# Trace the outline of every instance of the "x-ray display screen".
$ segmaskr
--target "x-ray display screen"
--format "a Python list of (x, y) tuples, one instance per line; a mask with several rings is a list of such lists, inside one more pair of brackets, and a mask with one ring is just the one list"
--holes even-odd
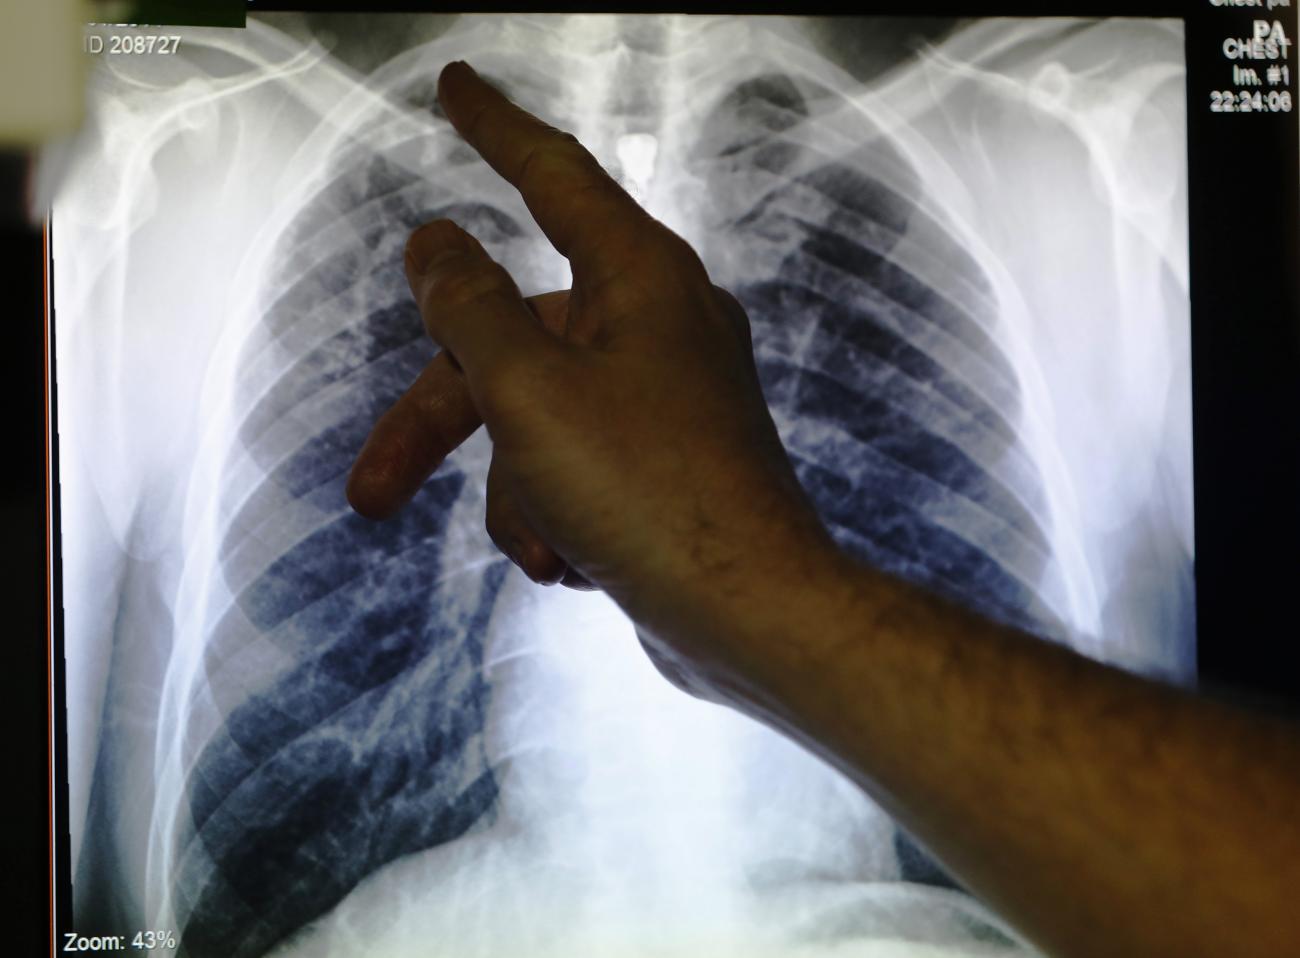
[(482, 525), (490, 441), (481, 432), (455, 453), (397, 518), (375, 523), (353, 513), (343, 495), (349, 468), (371, 426), (434, 356), (402, 271), (403, 243), (416, 225), (446, 216), (474, 234), (529, 295), (569, 288), (568, 263), (548, 245), (518, 196), (450, 128), (435, 100), (437, 74), (462, 58), (527, 110), (576, 135), (650, 213), (687, 239), (748, 312), (764, 393), (800, 479), (843, 549), (1006, 623), (1128, 669), (1187, 683), (1195, 674), (1186, 96), (1183, 21), (1154, 19), (871, 19), (662, 15), (316, 16), (251, 14), (246, 29), (91, 28), (94, 70), (86, 128), (50, 161), (61, 173), (51, 212), (71, 904), (76, 933), (89, 943), (203, 958), (414, 956), (1011, 956), (1033, 951), (840, 773), (759, 723), (678, 692), (649, 665), (629, 622), (606, 596), (535, 586), (494, 549)]

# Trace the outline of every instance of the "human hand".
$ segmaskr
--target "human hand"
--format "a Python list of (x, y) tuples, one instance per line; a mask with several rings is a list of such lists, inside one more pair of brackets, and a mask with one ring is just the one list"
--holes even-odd
[(494, 446), (488, 485), (487, 528), (494, 542), (535, 580), (603, 588), (649, 633), (676, 636), (695, 631), (717, 595), (738, 601), (750, 590), (772, 587), (808, 547), (825, 547), (830, 541), (796, 479), (761, 394), (744, 309), (714, 284), (691, 246), (640, 208), (577, 141), (519, 109), (464, 65), (452, 64), (439, 77), (438, 96), (451, 123), (500, 175), (517, 188), (545, 235), (572, 266), (573, 289), (524, 301), (507, 271), (491, 259), (478, 242), (450, 221), (436, 221), (416, 230), (407, 246), (406, 272), (430, 336), (444, 348), (409, 392), (379, 421), (353, 467), (347, 496), (361, 514), (380, 518), (398, 509), (451, 451), (484, 421)]

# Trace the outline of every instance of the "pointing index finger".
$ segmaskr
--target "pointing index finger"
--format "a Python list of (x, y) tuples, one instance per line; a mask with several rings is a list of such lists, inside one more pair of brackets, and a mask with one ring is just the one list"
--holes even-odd
[(575, 272), (598, 282), (600, 275), (616, 272), (622, 264), (610, 260), (613, 251), (633, 247), (652, 219), (572, 135), (553, 128), (511, 102), (463, 62), (448, 64), (439, 77), (438, 98), (454, 127), (496, 172), (517, 188), (535, 220), (557, 250), (569, 260)]

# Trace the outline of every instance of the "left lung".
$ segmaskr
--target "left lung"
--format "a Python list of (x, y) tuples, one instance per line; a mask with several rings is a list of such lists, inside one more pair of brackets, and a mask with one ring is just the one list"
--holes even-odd
[[(922, 208), (923, 188), (905, 159), (870, 127), (836, 129), (832, 151), (820, 152), (808, 132), (819, 111), (843, 106), (832, 90), (771, 72), (738, 84), (705, 115), (690, 170), (709, 186), (711, 220), (702, 230), (715, 279), (730, 287), (749, 312), (763, 389), (801, 481), (841, 545), (878, 567), (935, 590), (982, 613), (1056, 641), (1066, 639), (1066, 626), (1053, 608), (1050, 588), (1060, 577), (1053, 559), (1042, 477), (1017, 428), (1021, 393), (1016, 371), (997, 341), (997, 302), (982, 268), (949, 230)], [(952, 879), (899, 829), (894, 845), (903, 880), (956, 888)]]
[(1021, 397), (1016, 371), (997, 342), (997, 304), (988, 281), (972, 255), (922, 204), (924, 188), (883, 136), (839, 131), (841, 149), (831, 156), (808, 146), (807, 124), (817, 122), (817, 100), (835, 100), (832, 92), (776, 73), (741, 83), (721, 99), (701, 125), (713, 139), (693, 159), (693, 172), (708, 181), (716, 201), (703, 235), (709, 240), (708, 256), (748, 310), (765, 393), (805, 487), (843, 545), (879, 567), (938, 590), (979, 611), (1051, 638), (1064, 638), (1064, 627), (1047, 590), (1055, 576), (1042, 478), (1017, 428)]

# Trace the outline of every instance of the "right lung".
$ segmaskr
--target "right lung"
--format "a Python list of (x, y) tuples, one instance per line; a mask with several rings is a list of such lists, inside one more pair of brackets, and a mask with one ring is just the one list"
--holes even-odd
[[(395, 520), (374, 524), (351, 513), (343, 495), (348, 469), (369, 427), (433, 355), (401, 272), (401, 247), (410, 228), (433, 217), (450, 216), (471, 226), (489, 247), (519, 235), (512, 220), (488, 206), (428, 200), (433, 188), (377, 157), (328, 185), (289, 231), (285, 261), (311, 263), (273, 304), (247, 350), (242, 386), (253, 399), (235, 434), (242, 454), (263, 477), (251, 490), (222, 490), (237, 506), (219, 548), (219, 566), (235, 597), (204, 638), (208, 692), (225, 718), (197, 752), (187, 778), (187, 807), (176, 843), (173, 893), (184, 953), (199, 958), (254, 958), (337, 905), (363, 878), (400, 856), (444, 845), (491, 818), (499, 789), (482, 742), (491, 690), (483, 674), (483, 639), (507, 566), (503, 559), (469, 564), (446, 547), (457, 503), (483, 482), (448, 464)], [(259, 395), (254, 372), (271, 364), (285, 367)], [(258, 671), (264, 662), (278, 663), (267, 675)]]

